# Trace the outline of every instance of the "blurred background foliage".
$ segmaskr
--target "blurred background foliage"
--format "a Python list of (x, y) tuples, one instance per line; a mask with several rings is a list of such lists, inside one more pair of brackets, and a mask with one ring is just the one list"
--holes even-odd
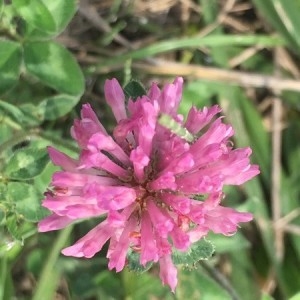
[[(0, 300), (15, 299), (45, 300), (50, 299), (200, 299), (209, 300), (239, 299), (243, 300), (300, 299), (300, 93), (300, 1), (274, 0), (84, 0), (80, 1), (70, 0), (0, 0)], [(69, 130), (83, 103), (90, 102), (107, 128), (113, 129), (113, 119), (103, 97), (103, 84), (105, 79), (115, 77), (125, 85), (132, 79), (139, 79), (146, 87), (154, 80), (162, 84), (182, 75), (186, 82), (181, 109), (184, 115), (192, 104), (199, 107), (219, 103), (228, 122), (234, 125), (236, 133), (234, 142), (236, 146), (250, 146), (253, 150), (253, 162), (260, 165), (262, 175), (240, 188), (227, 188), (225, 203), (238, 209), (250, 211), (254, 214), (254, 221), (246, 225), (233, 237), (209, 236), (209, 240), (215, 245), (215, 253), (211, 260), (195, 264), (194, 270), (180, 269), (178, 292), (174, 295), (159, 282), (156, 266), (141, 276), (127, 270), (117, 274), (107, 271), (105, 251), (88, 260), (62, 257), (59, 250), (87, 232), (96, 221), (90, 220), (58, 232), (37, 234), (36, 222), (48, 213), (39, 205), (55, 168), (49, 161), (45, 146), (52, 145), (72, 156), (76, 156), (76, 146), (70, 138)]]

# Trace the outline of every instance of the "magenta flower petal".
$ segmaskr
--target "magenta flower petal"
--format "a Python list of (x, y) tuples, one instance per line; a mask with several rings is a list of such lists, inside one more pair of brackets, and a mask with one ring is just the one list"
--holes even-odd
[(252, 214), (248, 213), (241, 213), (234, 210), (230, 208), (218, 206), (216, 209), (206, 212), (204, 217), (205, 219), (205, 227), (211, 230), (215, 233), (220, 233), (224, 235), (233, 235), (237, 230), (238, 224), (242, 222), (250, 222), (253, 218)]
[(173, 229), (175, 224), (174, 223), (173, 219), (169, 216), (165, 210), (159, 208), (154, 202), (150, 200), (147, 205), (149, 214), (154, 228), (158, 231), (163, 238), (166, 238), (168, 235)]
[(90, 198), (95, 199), (97, 204), (99, 208), (107, 211), (124, 209), (125, 208), (134, 202), (136, 198), (136, 194), (135, 190), (129, 187), (115, 186), (101, 186), (97, 184), (92, 184), (85, 187), (83, 191), (85, 198), (89, 199)]
[(160, 110), (164, 113), (166, 113), (172, 115), (176, 114), (180, 103), (182, 92), (183, 82), (183, 78), (179, 77), (178, 77), (174, 80), (173, 84), (168, 84), (163, 88), (160, 99), (159, 100)]
[(143, 217), (141, 221), (141, 251), (140, 262), (143, 266), (144, 265), (148, 262), (152, 261), (157, 262), (159, 258), (158, 247), (157, 249), (156, 242), (150, 217), (147, 211), (145, 211), (143, 215)]
[(89, 140), (88, 141), (87, 145), (87, 149), (94, 153), (102, 150), (109, 151), (115, 158), (116, 159), (127, 165), (129, 164), (129, 158), (127, 154), (124, 151), (112, 138), (112, 137), (106, 135), (100, 132), (96, 132), (98, 133), (93, 134)]
[(72, 223), (74, 220), (69, 218), (66, 216), (60, 216), (54, 213), (53, 214), (45, 218), (41, 221), (39, 222), (38, 227), (38, 231), (40, 232), (44, 232), (62, 229), (63, 228)]
[(172, 238), (174, 246), (179, 250), (184, 251), (188, 250), (191, 244), (190, 239), (188, 233), (184, 232), (180, 227), (175, 226), (170, 234), (170, 235)]
[(215, 115), (221, 111), (221, 109), (216, 105), (210, 108), (204, 107), (203, 109), (198, 111), (194, 106), (191, 108), (188, 114), (187, 119), (185, 123), (185, 127), (189, 130), (187, 131), (191, 132), (192, 134), (196, 134), (210, 122)]
[(82, 172), (82, 173), (76, 170), (76, 172), (65, 172), (59, 171), (54, 173), (52, 178), (52, 182), (51, 184), (56, 187), (65, 187), (67, 191), (69, 189), (67, 188), (76, 187), (83, 187), (87, 185), (87, 184), (96, 183), (102, 185), (111, 185), (115, 183), (116, 182), (113, 178), (102, 176), (96, 176), (92, 174), (86, 174)]
[(168, 255), (166, 255), (159, 260), (160, 266), (160, 277), (163, 284), (165, 284), (169, 285), (173, 293), (175, 292), (175, 289), (177, 285), (177, 270), (172, 261), (171, 257)]
[(180, 196), (169, 194), (163, 194), (162, 197), (163, 201), (177, 211), (178, 213), (186, 215), (187, 214), (190, 212), (190, 205), (191, 207), (190, 199), (182, 196)]
[(123, 119), (126, 119), (125, 98), (125, 96), (122, 89), (120, 85), (116, 79), (111, 79), (113, 80), (106, 80), (104, 87), (104, 90), (107, 103), (110, 105), (117, 121), (118, 122)]
[(127, 223), (121, 234), (117, 244), (115, 248), (111, 250), (108, 256), (109, 260), (108, 268), (111, 270), (114, 268), (116, 269), (116, 272), (120, 272), (124, 267), (126, 262), (126, 257), (128, 249), (130, 242), (130, 234), (133, 230), (135, 226), (134, 221), (133, 219), (130, 219)]
[[(222, 110), (217, 106), (198, 110), (194, 107), (190, 108), (186, 121), (177, 111), (180, 103), (184, 79), (177, 77), (172, 84), (167, 84), (162, 90), (154, 83), (147, 94), (136, 99), (130, 99), (125, 105), (125, 95), (119, 83), (114, 79), (105, 81), (105, 97), (113, 112), (117, 122), (112, 135), (108, 134), (89, 104), (83, 105), (80, 119), (74, 121), (71, 134), (79, 147), (79, 154), (77, 158), (72, 158), (52, 147), (48, 148), (50, 158), (55, 165), (60, 166), (62, 170), (53, 174), (51, 184), (45, 195), (42, 205), (50, 210), (52, 214), (39, 222), (38, 229), (42, 232), (60, 229), (78, 220), (101, 216), (101, 222), (73, 245), (62, 250), (63, 255), (91, 258), (102, 249), (104, 244), (108, 243), (107, 257), (109, 261), (108, 268), (119, 272), (125, 267), (132, 251), (138, 253), (141, 265), (157, 261), (160, 266), (160, 278), (174, 293), (177, 283), (177, 270), (172, 261), (172, 254), (174, 250), (185, 252), (195, 243), (204, 237), (211, 231), (217, 234), (230, 235), (234, 234), (241, 223), (250, 221), (252, 217), (251, 213), (237, 211), (220, 205), (224, 196), (222, 190), (225, 185), (239, 185), (251, 179), (259, 173), (259, 167), (250, 163), (251, 148), (234, 149), (230, 139), (234, 133), (233, 128), (223, 122), (223, 118), (216, 115)], [(175, 123), (165, 127), (159, 122), (161, 114), (166, 114)], [(195, 139), (187, 140), (173, 128), (174, 124)]]
[(65, 154), (52, 147), (47, 147), (50, 158), (54, 165), (60, 166), (62, 168), (67, 171), (69, 171), (67, 170), (73, 171), (76, 169), (77, 165), (77, 161), (71, 158)]
[(94, 228), (87, 234), (73, 245), (62, 250), (62, 253), (67, 256), (82, 257), (90, 258), (94, 256), (98, 252), (99, 252), (107, 240), (110, 238), (114, 231), (107, 222), (104, 221), (100, 224)]
[(74, 139), (78, 142), (79, 146), (83, 148), (85, 147), (87, 142), (91, 136), (95, 133), (100, 132), (104, 134), (108, 134), (107, 133), (105, 129), (96, 116), (96, 115), (89, 104), (85, 104), (82, 108), (81, 115), (81, 120), (75, 120), (72, 128), (71, 129), (71, 134)]

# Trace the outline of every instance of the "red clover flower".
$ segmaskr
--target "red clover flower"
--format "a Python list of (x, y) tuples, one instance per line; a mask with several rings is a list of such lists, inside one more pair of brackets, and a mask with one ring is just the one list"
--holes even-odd
[(112, 135), (108, 134), (89, 104), (82, 105), (81, 120), (75, 120), (71, 132), (73, 138), (77, 141), (80, 151), (78, 159), (71, 158), (52, 147), (48, 147), (50, 158), (54, 164), (61, 167), (62, 171), (54, 173), (49, 191), (45, 193), (45, 198), (42, 205), (53, 213), (38, 223), (39, 231), (43, 232), (60, 229), (80, 219), (102, 216), (103, 221), (73, 245), (62, 250), (63, 255), (70, 256), (92, 258), (109, 241), (107, 256), (109, 269), (122, 270), (128, 261), (128, 252), (139, 253), (139, 263), (143, 266), (151, 262), (158, 262), (160, 267), (160, 277), (164, 285), (168, 284), (174, 293), (177, 283), (177, 270), (172, 258), (173, 250), (185, 252), (195, 243), (206, 236), (211, 231), (218, 234), (231, 235), (235, 233), (240, 222), (249, 222), (253, 216), (249, 213), (244, 213), (219, 205), (224, 196), (222, 190), (224, 185), (241, 185), (259, 173), (258, 166), (250, 164), (249, 157), (251, 153), (251, 148), (233, 149), (230, 139), (234, 133), (231, 126), (223, 123), (223, 119), (215, 116), (221, 111), (217, 105), (199, 110), (192, 106), (185, 121), (177, 112), (181, 99), (183, 79), (179, 77), (171, 84), (167, 84), (161, 91), (154, 82), (147, 94), (136, 99), (130, 99), (125, 105), (125, 94), (116, 79), (105, 81), (105, 97), (113, 112), (117, 123)]

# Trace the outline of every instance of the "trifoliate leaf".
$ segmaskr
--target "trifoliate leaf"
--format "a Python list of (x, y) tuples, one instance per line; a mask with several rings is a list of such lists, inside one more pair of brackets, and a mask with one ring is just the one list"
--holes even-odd
[(11, 202), (15, 205), (15, 209), (18, 214), (28, 221), (35, 222), (40, 220), (47, 215), (47, 210), (42, 207), (40, 202), (41, 196), (38, 192), (34, 187), (34, 186), (26, 183), (20, 182), (8, 182), (8, 196)]
[(38, 149), (31, 147), (26, 147), (28, 148), (23, 148), (16, 151), (12, 156), (8, 162), (4, 170), (4, 173), (9, 179), (24, 180), (30, 179), (40, 174), (44, 169), (49, 160), (47, 152), (45, 149)]

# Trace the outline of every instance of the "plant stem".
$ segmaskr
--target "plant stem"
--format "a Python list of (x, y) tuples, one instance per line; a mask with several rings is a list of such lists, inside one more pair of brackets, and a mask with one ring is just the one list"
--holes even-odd
[(53, 295), (55, 292), (57, 282), (59, 278), (60, 271), (56, 268), (57, 260), (59, 256), (61, 250), (64, 246), (72, 230), (73, 226), (69, 226), (60, 232), (54, 245), (53, 246), (46, 263), (41, 273), (40, 278), (37, 284), (34, 296), (33, 296), (32, 300), (49, 300), (53, 299)]
[(214, 268), (211, 266), (206, 262), (202, 260), (203, 261), (200, 261), (201, 266), (205, 269), (214, 280), (218, 283), (229, 293), (232, 298), (232, 300), (240, 300), (240, 298), (237, 293), (233, 287), (224, 275), (219, 272), (216, 268)]

